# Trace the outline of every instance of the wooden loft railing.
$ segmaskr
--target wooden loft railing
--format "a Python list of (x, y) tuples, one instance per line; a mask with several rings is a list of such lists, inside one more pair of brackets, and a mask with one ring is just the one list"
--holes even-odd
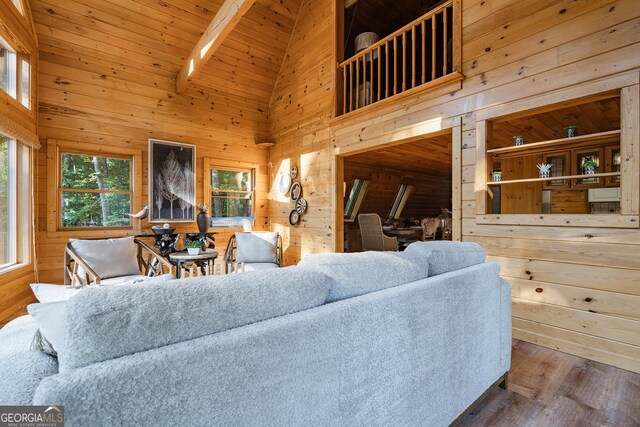
[(342, 86), (338, 93), (343, 97), (338, 102), (338, 115), (349, 113), (378, 102), (415, 89), (419, 91), (454, 80), (461, 80), (461, 0), (448, 0), (419, 18), (343, 62), (338, 65), (339, 71), (338, 85)]

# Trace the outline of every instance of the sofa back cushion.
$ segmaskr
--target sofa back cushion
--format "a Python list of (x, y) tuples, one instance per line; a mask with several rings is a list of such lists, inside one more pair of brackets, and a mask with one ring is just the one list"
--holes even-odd
[(94, 363), (215, 333), (322, 305), (325, 301), (330, 287), (330, 279), (317, 271), (295, 267), (233, 275), (209, 276), (169, 281), (151, 285), (147, 284), (126, 285), (115, 287), (88, 287), (67, 301), (64, 311), (65, 321), (64, 338), (57, 349), (61, 372)]
[(249, 263), (277, 263), (277, 250), (276, 252), (278, 232), (235, 232), (236, 242), (236, 262), (240, 263), (244, 262)]
[(409, 254), (398, 252), (376, 252), (370, 251), (359, 253), (339, 253), (316, 254), (307, 255), (298, 265), (302, 266), (317, 269), (330, 277), (334, 282), (327, 298), (327, 303), (365, 294), (423, 279), (429, 277), (429, 266), (424, 253)]
[(422, 257), (427, 259), (429, 264), (429, 274), (433, 276), (483, 263), (486, 257), (484, 249), (476, 243), (470, 242), (432, 241), (430, 242), (417, 242), (413, 243), (407, 247), (404, 253), (415, 257)]
[(91, 240), (70, 239), (71, 246), (76, 253), (103, 279), (115, 277), (134, 275), (141, 274), (137, 262), (137, 251), (133, 236), (125, 238), (118, 238)]

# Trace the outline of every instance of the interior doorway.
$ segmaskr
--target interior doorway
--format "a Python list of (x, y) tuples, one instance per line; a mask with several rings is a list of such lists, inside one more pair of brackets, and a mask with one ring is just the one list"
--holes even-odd
[(424, 239), (425, 223), (434, 224), (437, 218), (439, 226), (433, 239), (451, 239), (452, 233), (453, 191), (453, 178), (452, 131), (387, 147), (374, 149), (346, 156), (338, 163), (342, 166), (343, 188), (343, 214), (342, 218), (345, 252), (362, 252), (362, 231), (358, 219), (358, 214), (376, 214), (380, 217), (384, 234), (397, 238), (400, 250), (413, 241)]

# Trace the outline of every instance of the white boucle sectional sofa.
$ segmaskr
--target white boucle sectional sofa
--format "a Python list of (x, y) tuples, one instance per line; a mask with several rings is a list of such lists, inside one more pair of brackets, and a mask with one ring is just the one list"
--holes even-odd
[[(24, 315), (0, 330), (0, 404), (64, 405), (67, 426), (161, 425), (220, 426), (443, 426), (451, 424), (490, 387), (500, 381), (509, 370), (511, 346), (510, 286), (499, 278), (499, 265), (485, 262), (484, 251), (476, 244), (453, 242), (417, 243), (402, 253), (378, 252), (310, 255), (297, 266), (269, 271), (109, 287), (88, 287), (54, 307), (62, 321), (57, 331)], [(57, 353), (57, 358), (29, 348), (38, 326)]]

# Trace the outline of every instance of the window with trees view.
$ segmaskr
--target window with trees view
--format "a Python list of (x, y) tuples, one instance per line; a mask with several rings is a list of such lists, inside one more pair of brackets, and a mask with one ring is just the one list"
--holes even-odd
[(243, 219), (254, 219), (254, 169), (236, 170), (216, 168), (211, 168), (210, 173), (211, 207), (211, 212), (212, 222), (222, 224), (226, 223), (237, 222)]
[(131, 212), (133, 198), (132, 167), (132, 157), (107, 157), (84, 153), (60, 152), (60, 190), (59, 195), (61, 216), (60, 220), (63, 228), (88, 227), (127, 227), (131, 225), (130, 217), (126, 214)]

